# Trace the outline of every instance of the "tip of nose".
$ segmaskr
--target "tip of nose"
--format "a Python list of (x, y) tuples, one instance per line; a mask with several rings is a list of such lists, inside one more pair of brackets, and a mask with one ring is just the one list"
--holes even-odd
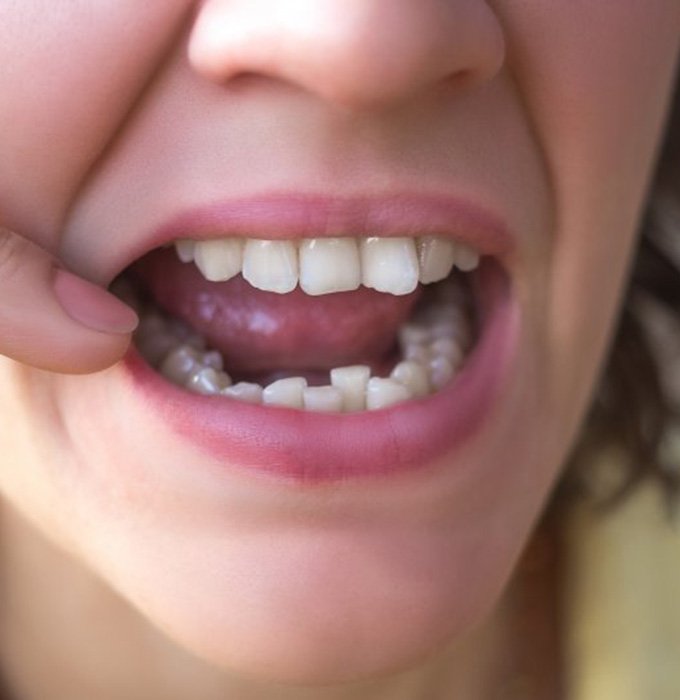
[[(364, 8), (361, 12), (339, 9), (321, 11), (319, 5), (309, 17), (301, 18), (299, 9), (285, 16), (278, 4), (272, 18), (258, 9), (257, 15), (232, 17), (229, 3), (207, 3), (210, 12), (200, 13), (189, 43), (189, 62), (204, 78), (224, 84), (243, 74), (258, 75), (294, 85), (327, 101), (346, 108), (378, 108), (401, 103), (432, 88), (437, 89), (444, 85), (449, 89), (466, 90), (493, 77), (503, 64), (505, 56), (503, 33), (493, 13), (451, 9), (444, 12), (435, 0), (418, 0), (417, 7), (396, 3), (405, 11), (397, 12), (394, 6)], [(247, 11), (236, 2), (242, 16)]]

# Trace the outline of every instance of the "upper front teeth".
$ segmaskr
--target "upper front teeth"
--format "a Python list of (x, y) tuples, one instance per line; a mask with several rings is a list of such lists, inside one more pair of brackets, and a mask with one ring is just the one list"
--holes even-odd
[(395, 295), (410, 294), (419, 283), (428, 284), (447, 278), (454, 266), (467, 272), (478, 267), (480, 254), (466, 244), (429, 236), (416, 239), (407, 237), (327, 238), (303, 239), (298, 241), (280, 240), (245, 239), (235, 237), (201, 241), (181, 240), (174, 243), (179, 257), (183, 262), (193, 261), (207, 280), (217, 282), (229, 280), (240, 273), (253, 286), (262, 290), (282, 294), (292, 291), (299, 284), (302, 290), (309, 295), (318, 295), (355, 290), (361, 285)]
[(415, 241), (410, 238), (385, 238), (371, 237), (361, 241), (361, 256), (363, 275), (363, 284), (378, 291), (398, 295), (409, 294), (415, 290), (419, 281), (419, 269), (418, 258)]
[(300, 288), (309, 295), (316, 295), (355, 290), (359, 287), (362, 281), (360, 253), (356, 240), (352, 238), (322, 238), (302, 240), (299, 247), (300, 279)]
[(179, 258), (185, 262), (193, 260), (206, 279), (210, 281), (222, 281), (232, 278), (241, 272), (243, 265), (243, 257), (242, 242), (236, 239), (225, 239), (206, 240), (197, 245), (190, 241), (179, 241), (176, 245)]
[[(243, 277), (253, 286), (259, 289), (284, 294), (292, 291), (297, 286), (299, 277), (298, 252), (295, 246), (286, 241), (278, 241), (247, 239), (243, 255)], [(196, 247), (198, 251), (203, 244), (199, 242)], [(235, 276), (231, 273), (228, 278)]]

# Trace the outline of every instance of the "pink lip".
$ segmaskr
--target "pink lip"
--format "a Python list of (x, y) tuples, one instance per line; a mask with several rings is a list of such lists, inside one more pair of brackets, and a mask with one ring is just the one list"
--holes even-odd
[(430, 397), (379, 411), (339, 415), (319, 414), (289, 409), (249, 405), (223, 398), (198, 396), (177, 388), (148, 366), (133, 348), (127, 356), (125, 364), (131, 384), (142, 399), (177, 435), (231, 468), (241, 469), (304, 485), (324, 484), (358, 478), (383, 477), (425, 467), (443, 456), (450, 458), (484, 428), (511, 372), (519, 338), (519, 313), (511, 295), (509, 278), (496, 261), (487, 261), (481, 266), (479, 279), (484, 327), (482, 336), (459, 376), (442, 391)]
[(415, 194), (406, 192), (375, 196), (354, 197), (271, 192), (267, 194), (205, 205), (180, 213), (136, 241), (133, 248), (121, 252), (120, 257), (110, 261), (111, 271), (118, 272), (152, 249), (182, 238), (203, 239), (223, 237), (228, 235), (270, 239), (295, 239), (309, 237), (353, 236), (413, 236), (434, 235), (454, 238), (471, 246), (481, 253), (503, 259), (513, 251), (516, 241), (502, 217), (487, 208), (457, 196), (426, 193)]
[(356, 414), (327, 415), (281, 408), (248, 405), (223, 398), (198, 396), (176, 387), (147, 365), (133, 348), (124, 362), (132, 386), (175, 433), (224, 464), (300, 484), (328, 483), (339, 480), (385, 476), (427, 466), (440, 457), (452, 455), (482, 430), (511, 372), (519, 338), (519, 312), (511, 293), (509, 276), (501, 261), (513, 252), (516, 242), (502, 218), (487, 209), (460, 198), (430, 194), (395, 194), (377, 197), (349, 197), (272, 193), (200, 207), (177, 215), (141, 241), (136, 251), (129, 251), (119, 270), (151, 249), (181, 238), (203, 239), (233, 235), (272, 239), (329, 236), (396, 236), (437, 235), (455, 238), (496, 259), (484, 259), (478, 278), (484, 324), (482, 336), (459, 376), (447, 388), (430, 397), (379, 411)]

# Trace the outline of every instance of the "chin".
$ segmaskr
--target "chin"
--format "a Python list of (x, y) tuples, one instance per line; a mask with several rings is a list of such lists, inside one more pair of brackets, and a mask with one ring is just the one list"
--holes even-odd
[[(98, 568), (106, 567), (108, 580), (142, 615), (188, 653), (228, 673), (265, 682), (293, 685), (317, 685), (365, 680), (404, 670), (462, 640), (485, 619), (500, 595), (516, 553), (517, 542), (508, 541), (492, 548), (481, 540), (471, 553), (467, 534), (451, 532), (435, 532), (409, 524), (396, 531), (393, 523), (378, 522), (313, 529), (304, 526), (279, 533), (267, 532), (238, 535), (183, 533), (156, 533), (149, 549), (133, 541), (114, 542), (106, 538), (111, 558), (97, 563)], [(125, 553), (124, 560), (116, 560), (112, 549)]]

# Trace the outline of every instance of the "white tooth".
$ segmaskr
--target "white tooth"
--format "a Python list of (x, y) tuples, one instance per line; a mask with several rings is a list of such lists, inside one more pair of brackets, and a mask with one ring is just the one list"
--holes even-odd
[(464, 355), (463, 351), (458, 342), (450, 338), (442, 338), (433, 342), (430, 347), (432, 356), (433, 358), (440, 356), (446, 358), (455, 369), (462, 362)]
[(283, 294), (292, 291), (298, 283), (298, 270), (297, 247), (292, 241), (277, 241), (248, 239), (245, 246), (243, 264), (243, 277), (253, 286), (262, 290)]
[(454, 242), (449, 240), (429, 236), (418, 239), (418, 254), (420, 266), (420, 283), (427, 284), (435, 282), (445, 279), (450, 273), (454, 264), (456, 249)]
[(341, 412), (343, 409), (343, 397), (339, 389), (332, 386), (322, 386), (320, 387), (307, 387), (303, 393), (304, 409), (316, 412)]
[(368, 383), (366, 394), (366, 405), (368, 410), (374, 410), (384, 408), (409, 400), (412, 396), (408, 388), (394, 379), (372, 377)]
[(200, 241), (195, 243), (194, 259), (197, 266), (205, 278), (210, 281), (219, 282), (226, 281), (238, 275), (241, 271), (243, 260), (243, 241), (237, 238), (226, 238), (222, 239)]
[(429, 363), (430, 381), (433, 388), (440, 389), (454, 376), (454, 368), (450, 361), (445, 357), (441, 356), (437, 356), (432, 358)]
[(191, 240), (177, 240), (174, 244), (178, 258), (184, 263), (188, 263), (194, 261), (194, 250), (195, 242)]
[(465, 272), (471, 271), (477, 268), (479, 264), (480, 256), (475, 250), (463, 243), (458, 243), (456, 247), (456, 258), (455, 265), (461, 270)]
[(300, 246), (300, 285), (304, 292), (310, 295), (317, 295), (356, 290), (361, 284), (361, 265), (358, 247), (355, 238), (322, 238), (318, 239), (305, 239)]
[(221, 354), (217, 351), (211, 351), (204, 353), (201, 357), (201, 362), (204, 366), (212, 368), (218, 371), (224, 371), (223, 359)]
[(385, 238), (371, 237), (362, 240), (360, 246), (361, 251), (362, 273), (363, 284), (378, 291), (395, 295), (403, 295), (413, 292), (418, 285), (419, 273), (418, 259), (414, 239), (405, 237), (395, 238)]
[(205, 367), (192, 374), (189, 379), (185, 382), (185, 387), (193, 392), (205, 395), (217, 395), (231, 384), (231, 379), (227, 374), (209, 367)]
[(402, 354), (405, 360), (410, 361), (418, 362), (426, 365), (429, 361), (431, 356), (429, 348), (427, 345), (415, 343), (409, 343), (404, 346)]
[(330, 373), (331, 384), (341, 392), (343, 403), (343, 410), (347, 412), (357, 411), (361, 411), (365, 409), (366, 401), (366, 389), (370, 376), (370, 367), (361, 365), (352, 366), (332, 369)]
[(467, 319), (457, 320), (451, 318), (444, 320), (435, 322), (432, 328), (432, 338), (436, 340), (448, 338), (456, 341), (461, 348), (469, 348), (471, 332)]
[(172, 381), (178, 384), (183, 385), (195, 371), (201, 367), (200, 362), (200, 353), (195, 349), (187, 345), (181, 345), (167, 355), (160, 368), (162, 374)]
[(177, 339), (166, 333), (143, 337), (136, 339), (136, 343), (142, 356), (152, 365), (155, 367), (159, 365), (169, 353), (177, 347)]
[(408, 324), (401, 327), (399, 334), (400, 341), (403, 345), (414, 344), (421, 344), (429, 342), (431, 339), (431, 334), (430, 329), (422, 325)]
[(258, 405), (262, 403), (263, 397), (263, 388), (258, 384), (245, 382), (241, 382), (227, 388), (221, 392), (224, 395), (242, 402)]
[(303, 378), (295, 377), (283, 379), (274, 382), (265, 388), (263, 394), (263, 402), (268, 405), (283, 406), (293, 408), (303, 408), (304, 404), (303, 396), (304, 390), (307, 386), (307, 381)]
[(430, 391), (429, 379), (427, 369), (423, 364), (413, 361), (406, 361), (398, 364), (391, 373), (391, 377), (408, 388), (413, 397), (420, 398), (427, 396)]

